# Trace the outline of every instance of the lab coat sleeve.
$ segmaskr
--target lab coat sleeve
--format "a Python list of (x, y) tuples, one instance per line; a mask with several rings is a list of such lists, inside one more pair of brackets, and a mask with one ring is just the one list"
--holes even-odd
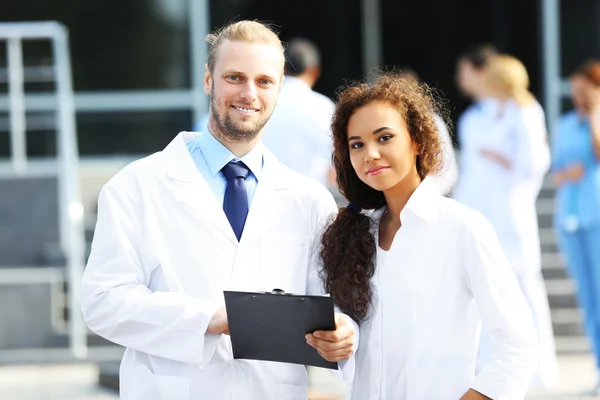
[(473, 389), (495, 400), (524, 398), (534, 373), (538, 357), (538, 345), (534, 325), (528, 304), (519, 286), (516, 276), (511, 269), (490, 223), (478, 213), (473, 213), (473, 217), (468, 223), (464, 233), (463, 261), (465, 281), (472, 293), (484, 325), (491, 338), (491, 354), (473, 383)]
[[(315, 226), (316, 226), (312, 247), (307, 283), (307, 294), (314, 295), (326, 295), (320, 274), (321, 268), (320, 256), (321, 242), (322, 235), (328, 224), (332, 222), (338, 210), (334, 200), (329, 193), (327, 199), (316, 206), (318, 210)], [(329, 370), (335, 377), (346, 383), (350, 383), (353, 380), (355, 372), (355, 355), (358, 348), (359, 340), (359, 328), (356, 322), (351, 318), (336, 307), (334, 311), (336, 315), (342, 315), (346, 320), (350, 322), (354, 329), (354, 342), (353, 353), (348, 359), (338, 362), (338, 370)]]
[(442, 118), (437, 115), (434, 116), (437, 129), (438, 128), (441, 145), (443, 163), (441, 168), (437, 175), (433, 177), (433, 181), (439, 192), (443, 195), (449, 194), (458, 181), (458, 166), (452, 141), (448, 128)]
[(517, 131), (514, 137), (516, 141), (516, 152), (514, 162), (514, 172), (518, 178), (537, 181), (543, 178), (550, 166), (550, 151), (548, 141), (548, 137), (545, 123), (543, 113), (524, 112), (521, 116)]
[(82, 311), (88, 327), (97, 334), (117, 344), (152, 355), (180, 362), (198, 365), (208, 364), (222, 335), (205, 335), (209, 321), (220, 305), (187, 296), (183, 293), (151, 291), (148, 287), (150, 276), (155, 266), (144, 249), (144, 224), (142, 220), (142, 203), (134, 179), (129, 179), (121, 172), (102, 189), (98, 202), (98, 218), (90, 256), (82, 281)]

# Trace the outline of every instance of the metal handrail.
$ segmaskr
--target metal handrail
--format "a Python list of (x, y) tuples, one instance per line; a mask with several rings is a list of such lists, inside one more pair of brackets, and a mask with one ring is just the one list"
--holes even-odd
[(81, 287), (80, 281), (85, 265), (85, 237), (83, 221), (83, 209), (80, 192), (78, 171), (79, 159), (76, 130), (74, 100), (67, 28), (61, 24), (52, 21), (44, 22), (0, 23), (0, 39), (8, 42), (10, 116), (11, 126), (10, 136), (12, 164), (15, 176), (25, 176), (28, 170), (26, 148), (26, 114), (24, 69), (22, 51), (22, 41), (30, 39), (51, 39), (54, 63), (53, 68), (56, 74), (55, 89), (57, 102), (56, 113), (57, 149), (57, 174), (59, 190), (60, 243), (66, 258), (66, 276), (70, 293), (69, 298), (70, 317), (69, 322), (69, 345), (74, 356), (82, 359), (87, 356), (87, 329), (80, 310)]

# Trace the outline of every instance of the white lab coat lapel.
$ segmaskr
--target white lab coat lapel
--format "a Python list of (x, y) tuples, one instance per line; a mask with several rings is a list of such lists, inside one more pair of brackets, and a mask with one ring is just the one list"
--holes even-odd
[(222, 206), (216, 198), (208, 184), (198, 171), (196, 166), (185, 144), (186, 139), (192, 140), (195, 137), (193, 133), (183, 132), (176, 137), (163, 151), (169, 178), (178, 182), (181, 186), (181, 200), (190, 208), (194, 211), (199, 214), (199, 219), (207, 222), (213, 225), (217, 228), (230, 240), (237, 242), (237, 239), (223, 210)]
[(292, 183), (293, 175), (290, 170), (279, 162), (271, 152), (264, 148), (264, 161), (263, 168), (249, 212), (241, 239), (241, 243), (248, 243), (260, 239), (263, 233), (279, 221), (288, 208), (288, 199), (286, 199), (286, 190)]

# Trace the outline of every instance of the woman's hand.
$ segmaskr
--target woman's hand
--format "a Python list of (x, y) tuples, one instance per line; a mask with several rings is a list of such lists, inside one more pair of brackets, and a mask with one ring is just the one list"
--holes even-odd
[(460, 400), (490, 400), (492, 399), (472, 389), (470, 389), (466, 394), (462, 396)]
[(225, 334), (229, 335), (229, 329), (227, 315), (225, 307), (221, 307), (212, 317), (207, 328), (206, 334)]
[(316, 331), (311, 334), (306, 335), (307, 343), (316, 349), (321, 356), (328, 361), (332, 362), (336, 362), (348, 359), (352, 354), (354, 347), (354, 343), (355, 331), (353, 325), (345, 315), (336, 315), (336, 331)]
[(512, 166), (512, 162), (499, 153), (493, 150), (487, 149), (481, 149), (480, 154), (484, 157), (492, 160), (499, 164), (509, 170)]
[(559, 171), (554, 174), (554, 180), (557, 186), (561, 186), (563, 184), (568, 181), (577, 182), (583, 177), (584, 173), (584, 169), (582, 165), (578, 163)]

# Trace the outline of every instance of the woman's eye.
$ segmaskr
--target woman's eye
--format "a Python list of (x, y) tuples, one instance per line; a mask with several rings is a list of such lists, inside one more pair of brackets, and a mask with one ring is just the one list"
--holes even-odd
[(392, 135), (384, 135), (379, 138), (380, 143), (381, 142), (384, 142), (389, 141), (392, 137)]
[(363, 144), (359, 142), (355, 142), (355, 143), (350, 144), (350, 148), (355, 149), (361, 148), (363, 145)]

